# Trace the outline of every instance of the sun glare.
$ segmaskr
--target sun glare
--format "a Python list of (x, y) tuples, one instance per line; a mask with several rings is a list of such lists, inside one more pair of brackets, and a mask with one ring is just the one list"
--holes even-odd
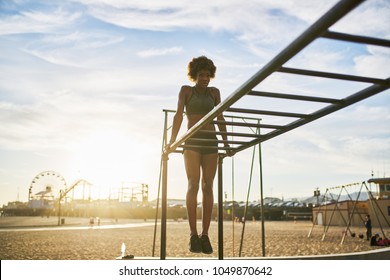
[(132, 141), (131, 136), (115, 129), (110, 131), (98, 131), (90, 135), (81, 141), (79, 146), (75, 152), (74, 169), (77, 174), (75, 177), (89, 181), (94, 187), (94, 196), (100, 198), (107, 198), (113, 190), (120, 188), (124, 182), (135, 181), (141, 180), (143, 175), (144, 170), (141, 170), (143, 165), (140, 144), (136, 145)]

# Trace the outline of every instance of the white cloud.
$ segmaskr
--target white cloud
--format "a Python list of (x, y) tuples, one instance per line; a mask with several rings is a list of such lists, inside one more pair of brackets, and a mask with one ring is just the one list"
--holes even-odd
[(390, 71), (386, 71), (390, 64), (390, 50), (384, 48), (371, 46), (367, 48), (368, 52), (367, 54), (360, 55), (355, 57), (354, 62), (355, 60), (355, 71), (361, 75), (370, 77), (376, 77), (385, 79), (390, 77)]
[(78, 20), (82, 16), (82, 12), (72, 12), (66, 11), (61, 8), (59, 8), (53, 11), (40, 11), (36, 10), (26, 11), (22, 11), (18, 14), (8, 15), (3, 15), (0, 19), (0, 35), (16, 34), (25, 33), (43, 33), (57, 31), (58, 29), (66, 27), (71, 25)]
[(181, 47), (171, 47), (173, 48), (157, 49), (151, 49), (140, 51), (136, 54), (140, 57), (144, 58), (157, 56), (161, 56), (177, 54), (183, 51)]
[(38, 38), (32, 39), (28, 42), (27, 46), (20, 49), (24, 52), (43, 60), (53, 64), (66, 66), (90, 68), (99, 64), (102, 58), (96, 56), (99, 52), (100, 49), (107, 49), (115, 47), (115, 45), (119, 44), (124, 41), (124, 36), (117, 36), (103, 33), (99, 31), (91, 32), (90, 33), (77, 31), (78, 32), (50, 34), (44, 35)]
[(123, 1), (82, 1), (88, 8), (88, 12), (93, 16), (99, 19), (125, 28), (158, 31), (189, 30), (205, 30), (213, 32), (228, 32), (236, 35), (237, 39), (245, 44), (256, 53), (260, 54), (264, 51), (260, 44), (271, 45), (285, 45), (315, 18), (320, 16), (330, 5), (328, 1), (313, 2), (301, 1), (298, 6), (295, 1), (251, 1), (244, 4), (240, 1), (219, 1), (207, 2), (207, 6), (201, 1), (133, 1), (129, 2)]
[(77, 31), (69, 33), (61, 34), (49, 34), (42, 37), (41, 42), (50, 46), (55, 47), (55, 46), (63, 48), (64, 47), (70, 47), (78, 49), (92, 49), (105, 47), (122, 42), (124, 40), (124, 36), (116, 36), (100, 31), (95, 30), (93, 33), (89, 32)]
[(341, 32), (352, 33), (359, 35), (375, 37), (390, 38), (390, 19), (389, 14), (390, 6), (390, 2), (386, 0), (374, 0), (369, 1), (365, 1), (355, 9), (352, 11), (337, 23), (332, 30)]

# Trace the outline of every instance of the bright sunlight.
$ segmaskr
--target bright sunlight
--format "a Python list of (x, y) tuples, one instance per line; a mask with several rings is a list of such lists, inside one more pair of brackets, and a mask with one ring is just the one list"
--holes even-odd
[(92, 198), (107, 198), (112, 192), (121, 187), (124, 183), (133, 182), (139, 182), (143, 180), (145, 176), (145, 164), (142, 160), (143, 158), (142, 153), (143, 145), (133, 143), (130, 135), (118, 130), (96, 131), (81, 141), (79, 147), (75, 150), (74, 165), (74, 177), (84, 179), (88, 181), (94, 186), (92, 194)]

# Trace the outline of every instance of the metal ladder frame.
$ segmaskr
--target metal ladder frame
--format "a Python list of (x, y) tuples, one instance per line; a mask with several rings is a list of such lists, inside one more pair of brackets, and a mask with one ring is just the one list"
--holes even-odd
[[(229, 149), (230, 157), (241, 151), (311, 122), (372, 96), (390, 88), (390, 77), (385, 79), (366, 77), (335, 73), (292, 68), (283, 65), (317, 39), (322, 38), (385, 47), (390, 47), (390, 40), (335, 32), (328, 29), (364, 1), (360, 0), (341, 0), (269, 62), (229, 96), (174, 142), (169, 149), (162, 152), (162, 195), (160, 260), (166, 259), (167, 175), (169, 154), (178, 151), (186, 140), (199, 131), (206, 125), (210, 123), (216, 124), (221, 123), (214, 120), (219, 115), (225, 112), (252, 114), (260, 117), (266, 115), (296, 119), (286, 125), (270, 124), (259, 124), (259, 127), (272, 130), (262, 135), (225, 132), (229, 136), (237, 136), (249, 139), (240, 143), (227, 142), (233, 145), (229, 148), (219, 147), (218, 176), (218, 258), (223, 260), (223, 193), (222, 170), (223, 158), (228, 156), (226, 149)], [(368, 83), (367, 87), (341, 99), (326, 98), (314, 96), (307, 96), (292, 94), (258, 91), (253, 89), (271, 75), (278, 72), (294, 75), (303, 75), (307, 77), (317, 77), (363, 83)], [(231, 106), (245, 96), (255, 96), (298, 101), (324, 103), (328, 105), (310, 114), (240, 108), (235, 108)], [(248, 125), (242, 123), (226, 122), (227, 125), (242, 126)], [(220, 136), (223, 132), (212, 132)]]

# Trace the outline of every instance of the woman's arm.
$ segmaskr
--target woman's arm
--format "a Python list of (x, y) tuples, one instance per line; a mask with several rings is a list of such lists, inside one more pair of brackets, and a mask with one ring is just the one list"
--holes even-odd
[(180, 91), (179, 94), (177, 108), (175, 115), (174, 115), (172, 128), (170, 140), (168, 144), (169, 145), (173, 144), (175, 142), (176, 138), (181, 126), (183, 118), (184, 108), (186, 101), (186, 90), (187, 86), (182, 86)]
[[(215, 106), (217, 106), (221, 101), (220, 93), (219, 89), (215, 88), (214, 89), (214, 94)], [(227, 132), (227, 129), (225, 124), (218, 124), (218, 128), (220, 132)], [(217, 120), (225, 122), (225, 120), (223, 114), (221, 114), (217, 116)], [(222, 138), (225, 141), (227, 141), (227, 135), (223, 134), (222, 135), (221, 134)], [(225, 148), (230, 146), (226, 143), (224, 143)]]

